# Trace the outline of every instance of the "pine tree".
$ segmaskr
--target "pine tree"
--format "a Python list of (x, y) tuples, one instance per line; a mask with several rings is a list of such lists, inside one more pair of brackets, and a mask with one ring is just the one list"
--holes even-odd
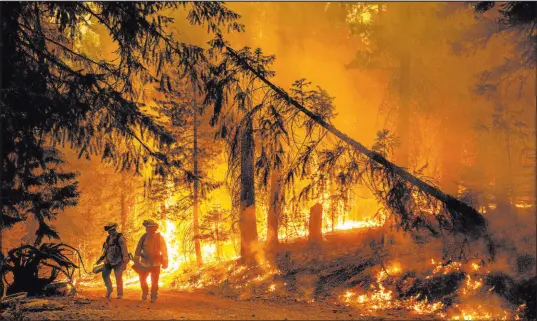
[(525, 59), (525, 63), (529, 67), (535, 66), (535, 59), (537, 52), (537, 16), (535, 13), (537, 10), (537, 5), (533, 2), (508, 2), (499, 4), (491, 1), (479, 1), (474, 4), (474, 10), (479, 13), (484, 13), (491, 10), (496, 7), (500, 14), (496, 21), (500, 28), (496, 32), (509, 32), (511, 36), (515, 36), (519, 43), (518, 46)]
[(222, 247), (222, 243), (230, 239), (229, 224), (230, 214), (218, 207), (215, 207), (207, 212), (207, 213), (202, 219), (200, 225), (200, 237), (201, 239), (210, 241), (215, 243), (216, 248), (216, 259), (223, 259)]
[[(100, 155), (104, 161), (113, 163), (119, 170), (134, 167), (137, 171), (145, 163), (152, 162), (156, 173), (164, 173), (164, 156), (155, 150), (174, 141), (163, 127), (142, 112), (136, 98), (135, 86), (137, 81), (160, 82), (166, 81), (166, 75), (159, 70), (164, 63), (177, 62), (183, 71), (204, 60), (201, 48), (177, 42), (164, 30), (171, 19), (159, 13), (163, 10), (179, 8), (180, 3), (2, 3), (2, 113), (1, 117), (2, 143), (0, 169), (3, 183), (2, 190), (2, 229), (23, 218), (13, 210), (13, 204), (34, 203), (36, 210), (52, 206), (60, 208), (73, 203), (74, 187), (57, 192), (65, 194), (65, 204), (40, 205), (41, 198), (20, 191), (15, 183), (36, 180), (31, 171), (39, 164), (51, 180), (62, 181), (74, 179), (72, 175), (51, 170), (50, 164), (59, 164), (58, 154), (53, 152), (55, 146), (67, 144), (82, 156)], [(87, 17), (103, 27), (118, 48), (117, 56), (100, 60), (76, 50), (72, 44), (80, 34), (80, 27)], [(193, 24), (207, 24), (212, 31), (217, 31), (224, 24), (235, 30), (242, 27), (234, 22), (239, 17), (220, 4), (186, 4), (189, 22)], [(33, 213), (42, 221), (47, 214)], [(41, 232), (47, 228), (42, 224)], [(118, 57), (118, 63), (111, 62)]]
[[(168, 78), (162, 71), (163, 66), (172, 63), (186, 73), (206, 61), (202, 48), (178, 42), (165, 29), (173, 19), (162, 14), (163, 10), (186, 8), (188, 22), (193, 25), (207, 25), (210, 32), (219, 32), (222, 26), (241, 31), (242, 26), (235, 21), (239, 16), (219, 3), (136, 3), (118, 2), (36, 3), (12, 2), (1, 4), (1, 61), (2, 75), (0, 97), (0, 213), (0, 248), (2, 231), (32, 214), (39, 223), (36, 242), (41, 242), (44, 236), (57, 238), (58, 234), (48, 223), (58, 212), (69, 206), (75, 206), (78, 195), (74, 173), (61, 171), (62, 159), (57, 147), (66, 145), (77, 151), (79, 157), (100, 156), (104, 162), (112, 163), (119, 171), (132, 168), (139, 173), (144, 165), (149, 165), (155, 175), (164, 175), (167, 167), (166, 157), (158, 151), (174, 141), (170, 134), (151, 117), (144, 113), (135, 88), (141, 83), (166, 83)], [(96, 57), (76, 48), (88, 19), (101, 28), (117, 49), (112, 57)]]
[[(258, 239), (256, 196), (256, 177), (261, 176), (262, 185), (267, 186), (270, 171), (261, 170), (272, 168), (263, 165), (273, 163), (269, 160), (272, 156), (270, 147), (266, 149), (264, 142), (270, 141), (273, 136), (267, 127), (273, 127), (281, 124), (281, 120), (273, 124), (273, 120), (279, 116), (276, 111), (276, 107), (270, 104), (270, 97), (263, 96), (263, 88), (256, 88), (256, 83), (242, 74), (240, 69), (230, 63), (226, 57), (222, 57), (211, 68), (209, 77), (205, 79), (205, 86), (207, 94), (204, 104), (214, 106), (214, 117), (212, 123), (218, 127), (218, 136), (229, 145), (228, 157), (229, 175), (234, 207), (238, 210), (239, 215), (238, 219), (241, 242), (240, 252), (243, 262), (250, 263), (255, 262), (256, 253), (260, 250)], [(264, 56), (260, 50), (252, 52), (248, 47), (241, 52), (251, 60), (262, 73), (271, 74), (269, 67), (274, 57)]]
[[(198, 93), (200, 88), (195, 79), (185, 80), (176, 72), (171, 72), (170, 86), (165, 86), (157, 89), (163, 98), (158, 100), (160, 106), (157, 110), (161, 116), (162, 121), (178, 142), (163, 151), (168, 155), (173, 168), (169, 170), (172, 172), (173, 182), (167, 185), (167, 189), (180, 200), (170, 209), (174, 218), (185, 219), (184, 213), (191, 211), (192, 215), (192, 239), (198, 265), (203, 265), (201, 249), (201, 242), (199, 229), (200, 219), (204, 216), (200, 212), (201, 205), (209, 192), (219, 187), (222, 184), (208, 177), (207, 172), (215, 166), (215, 160), (221, 152), (221, 145), (214, 141), (215, 129), (209, 126), (211, 111), (203, 104)], [(200, 72), (208, 72), (200, 68)], [(163, 184), (157, 181), (153, 184)], [(161, 203), (166, 199), (160, 199)]]

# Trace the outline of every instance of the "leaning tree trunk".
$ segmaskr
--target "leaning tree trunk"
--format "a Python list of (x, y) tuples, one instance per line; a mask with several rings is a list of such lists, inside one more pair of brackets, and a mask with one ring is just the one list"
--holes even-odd
[(244, 263), (253, 263), (255, 260), (255, 252), (258, 240), (256, 222), (255, 194), (254, 177), (254, 161), (255, 147), (254, 143), (252, 122), (249, 118), (241, 129), (240, 142), (240, 202), (240, 213), (239, 224), (241, 239), (241, 258)]
[(267, 220), (267, 247), (269, 248), (273, 247), (279, 243), (278, 234), (278, 222), (281, 211), (281, 181), (280, 183), (281, 176), (279, 171), (274, 171), (271, 176), (271, 181), (269, 199), (269, 210)]
[(391, 162), (381, 155), (366, 148), (365, 146), (346, 135), (324, 120), (318, 115), (309, 110), (292, 98), (282, 89), (270, 82), (261, 72), (254, 68), (246, 61), (233, 49), (226, 45), (225, 48), (230, 55), (237, 63), (250, 72), (267, 85), (278, 95), (288, 103), (312, 119), (323, 128), (351, 146), (356, 150), (380, 165), (388, 169), (405, 181), (415, 186), (423, 192), (439, 200), (447, 208), (452, 220), (460, 222), (459, 231), (477, 238), (484, 235), (486, 238), (486, 221), (484, 217), (471, 206), (440, 190), (408, 172), (403, 168), (398, 166)]
[(198, 128), (197, 119), (197, 110), (195, 102), (195, 98), (193, 98), (193, 111), (194, 109), (193, 118), (193, 170), (194, 174), (193, 191), (193, 227), (195, 248), (196, 258), (198, 266), (201, 266), (203, 263), (201, 251), (200, 239), (199, 234), (199, 181), (198, 158), (198, 145), (197, 138), (198, 134), (197, 132)]

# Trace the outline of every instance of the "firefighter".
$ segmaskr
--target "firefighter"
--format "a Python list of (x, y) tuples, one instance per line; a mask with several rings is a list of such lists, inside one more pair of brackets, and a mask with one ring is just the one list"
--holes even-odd
[(151, 302), (155, 302), (158, 297), (158, 285), (161, 266), (165, 270), (168, 266), (168, 256), (166, 243), (162, 235), (157, 232), (158, 228), (158, 224), (152, 220), (145, 220), (143, 223), (146, 229), (146, 233), (141, 237), (138, 243), (135, 254), (135, 265), (138, 265), (137, 272), (139, 273), (142, 292), (142, 300), (145, 301), (148, 295), (148, 290), (147, 277), (151, 275)]
[(96, 264), (97, 265), (104, 260), (104, 267), (102, 275), (107, 291), (106, 298), (110, 298), (113, 291), (112, 283), (110, 277), (112, 271), (114, 271), (117, 289), (117, 299), (123, 299), (123, 280), (122, 275), (129, 261), (129, 256), (125, 237), (120, 233), (117, 232), (117, 224), (109, 222), (104, 226), (104, 230), (108, 232), (108, 235), (103, 245), (103, 252)]

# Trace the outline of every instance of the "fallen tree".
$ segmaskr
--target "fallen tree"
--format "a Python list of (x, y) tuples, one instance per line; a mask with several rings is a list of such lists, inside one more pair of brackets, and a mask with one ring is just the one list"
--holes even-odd
[[(380, 182), (389, 185), (389, 190), (384, 192), (374, 191), (382, 199), (383, 203), (400, 215), (403, 227), (410, 229), (425, 226), (434, 234), (439, 234), (426, 221), (422, 215), (413, 215), (412, 211), (419, 208), (419, 204), (408, 205), (410, 197), (403, 198), (403, 193), (410, 194), (414, 189), (428, 198), (433, 198), (440, 202), (442, 206), (440, 213), (434, 214), (442, 229), (449, 220), (452, 233), (461, 233), (474, 240), (483, 237), (490, 241), (490, 237), (487, 232), (487, 224), (485, 219), (476, 209), (453, 196), (443, 192), (438, 188), (389, 161), (384, 155), (369, 149), (340, 131), (321, 117), (308, 109), (294, 99), (284, 90), (267, 79), (269, 74), (253, 66), (246, 55), (236, 51), (227, 44), (220, 36), (214, 41), (213, 45), (220, 48), (225, 56), (244, 72), (249, 73), (270, 88), (279, 98), (311, 119), (317, 124), (331, 133), (347, 144), (370, 161), (369, 168), (370, 179), (380, 178)], [(415, 220), (409, 220), (412, 215)]]

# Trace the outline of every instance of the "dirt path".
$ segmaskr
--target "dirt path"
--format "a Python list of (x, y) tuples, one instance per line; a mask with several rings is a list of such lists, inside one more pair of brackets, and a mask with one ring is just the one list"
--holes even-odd
[(161, 290), (159, 300), (155, 303), (143, 302), (139, 300), (139, 291), (131, 289), (126, 291), (125, 299), (120, 300), (114, 299), (108, 300), (103, 298), (103, 291), (91, 290), (81, 291), (78, 299), (68, 298), (57, 298), (53, 299), (61, 310), (33, 312), (25, 312), (23, 318), (31, 320), (53, 319), (132, 320), (200, 320), (218, 319), (247, 320), (293, 320), (315, 319), (319, 320), (334, 319), (344, 320), (366, 318), (360, 316), (358, 311), (345, 307), (335, 307), (323, 302), (304, 303), (283, 301), (279, 302), (259, 300), (237, 301), (199, 292), (184, 292), (168, 290)]

